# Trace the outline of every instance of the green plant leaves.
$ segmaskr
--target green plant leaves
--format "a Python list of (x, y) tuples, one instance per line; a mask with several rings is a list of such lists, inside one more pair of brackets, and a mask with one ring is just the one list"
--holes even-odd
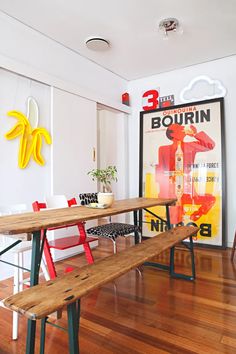
[(111, 182), (113, 181), (117, 182), (117, 170), (116, 166), (109, 166), (105, 169), (94, 169), (88, 172), (88, 176), (89, 174), (92, 178), (92, 180), (96, 180), (101, 183), (102, 183), (103, 187), (103, 191), (107, 192), (111, 192)]

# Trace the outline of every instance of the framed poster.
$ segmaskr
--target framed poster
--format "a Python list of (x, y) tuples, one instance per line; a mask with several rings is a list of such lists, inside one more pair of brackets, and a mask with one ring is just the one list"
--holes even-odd
[[(225, 205), (224, 164), (225, 158), (224, 145), (224, 131), (223, 98), (189, 103), (140, 113), (140, 179), (139, 194), (146, 197), (177, 198), (176, 206), (170, 206), (170, 219), (172, 225), (193, 225), (201, 228), (195, 242), (201, 245), (219, 247), (225, 247), (225, 231), (224, 227)], [(150, 237), (159, 232), (163, 232), (166, 226), (164, 222), (154, 217), (145, 211), (141, 217), (142, 221), (143, 235)], [(150, 210), (165, 220), (165, 207), (156, 207)]]

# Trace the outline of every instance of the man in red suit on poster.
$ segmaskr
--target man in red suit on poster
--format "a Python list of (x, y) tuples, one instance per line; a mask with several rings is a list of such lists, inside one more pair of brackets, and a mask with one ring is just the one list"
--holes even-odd
[[(167, 138), (171, 140), (172, 144), (159, 147), (158, 155), (159, 161), (158, 165), (155, 166), (155, 176), (156, 181), (159, 185), (159, 198), (177, 198), (177, 207), (172, 208), (171, 215), (171, 221), (173, 224), (183, 221), (184, 208), (184, 204), (193, 204), (201, 207), (191, 213), (190, 220), (195, 221), (199, 219), (202, 215), (206, 215), (215, 203), (215, 197), (210, 194), (199, 195), (194, 188), (194, 184), (192, 180), (191, 172), (193, 167), (196, 153), (208, 151), (213, 149), (215, 145), (214, 141), (205, 133), (202, 131), (197, 133), (197, 129), (192, 125), (189, 127), (176, 124), (171, 124), (166, 131)], [(186, 136), (194, 137), (194, 141), (184, 141)]]

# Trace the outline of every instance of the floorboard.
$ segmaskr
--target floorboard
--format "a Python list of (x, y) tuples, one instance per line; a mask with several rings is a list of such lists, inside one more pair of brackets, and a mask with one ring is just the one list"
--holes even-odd
[[(80, 348), (81, 354), (142, 353), (148, 354), (157, 353), (176, 353), (180, 354), (195, 353), (226, 353), (230, 354), (236, 353), (236, 263), (230, 262), (230, 250), (201, 249), (196, 249), (196, 262), (197, 280), (193, 282), (170, 278), (167, 272), (143, 266), (141, 276), (138, 271), (133, 270), (111, 283), (107, 284), (91, 293), (81, 300), (81, 309)], [(20, 317), (19, 338), (16, 342), (11, 340), (11, 312), (0, 307), (0, 354), (20, 354), (25, 352), (26, 328), (26, 318)], [(68, 353), (68, 349), (66, 332), (47, 326), (46, 354)], [(183, 249), (176, 251), (175, 259), (177, 271), (189, 272), (190, 259), (187, 251)], [(57, 273), (62, 273), (67, 266), (80, 267), (86, 264), (84, 254), (56, 263)], [(97, 249), (93, 251), (95, 261), (112, 254), (112, 243), (107, 240), (101, 240)], [(12, 278), (0, 282), (0, 299), (10, 295), (12, 290)], [(132, 238), (123, 239), (119, 238), (118, 245), (118, 251), (130, 246)], [(158, 261), (168, 264), (169, 254), (166, 252), (158, 257)], [(57, 323), (66, 327), (66, 311)]]

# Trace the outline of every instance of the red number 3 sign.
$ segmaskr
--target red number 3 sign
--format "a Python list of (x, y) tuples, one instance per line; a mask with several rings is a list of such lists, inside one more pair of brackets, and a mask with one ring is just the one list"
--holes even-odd
[(142, 97), (143, 101), (142, 102), (144, 111), (151, 110), (158, 108), (159, 104), (159, 99), (158, 101), (159, 93), (157, 90), (149, 90), (145, 92)]

